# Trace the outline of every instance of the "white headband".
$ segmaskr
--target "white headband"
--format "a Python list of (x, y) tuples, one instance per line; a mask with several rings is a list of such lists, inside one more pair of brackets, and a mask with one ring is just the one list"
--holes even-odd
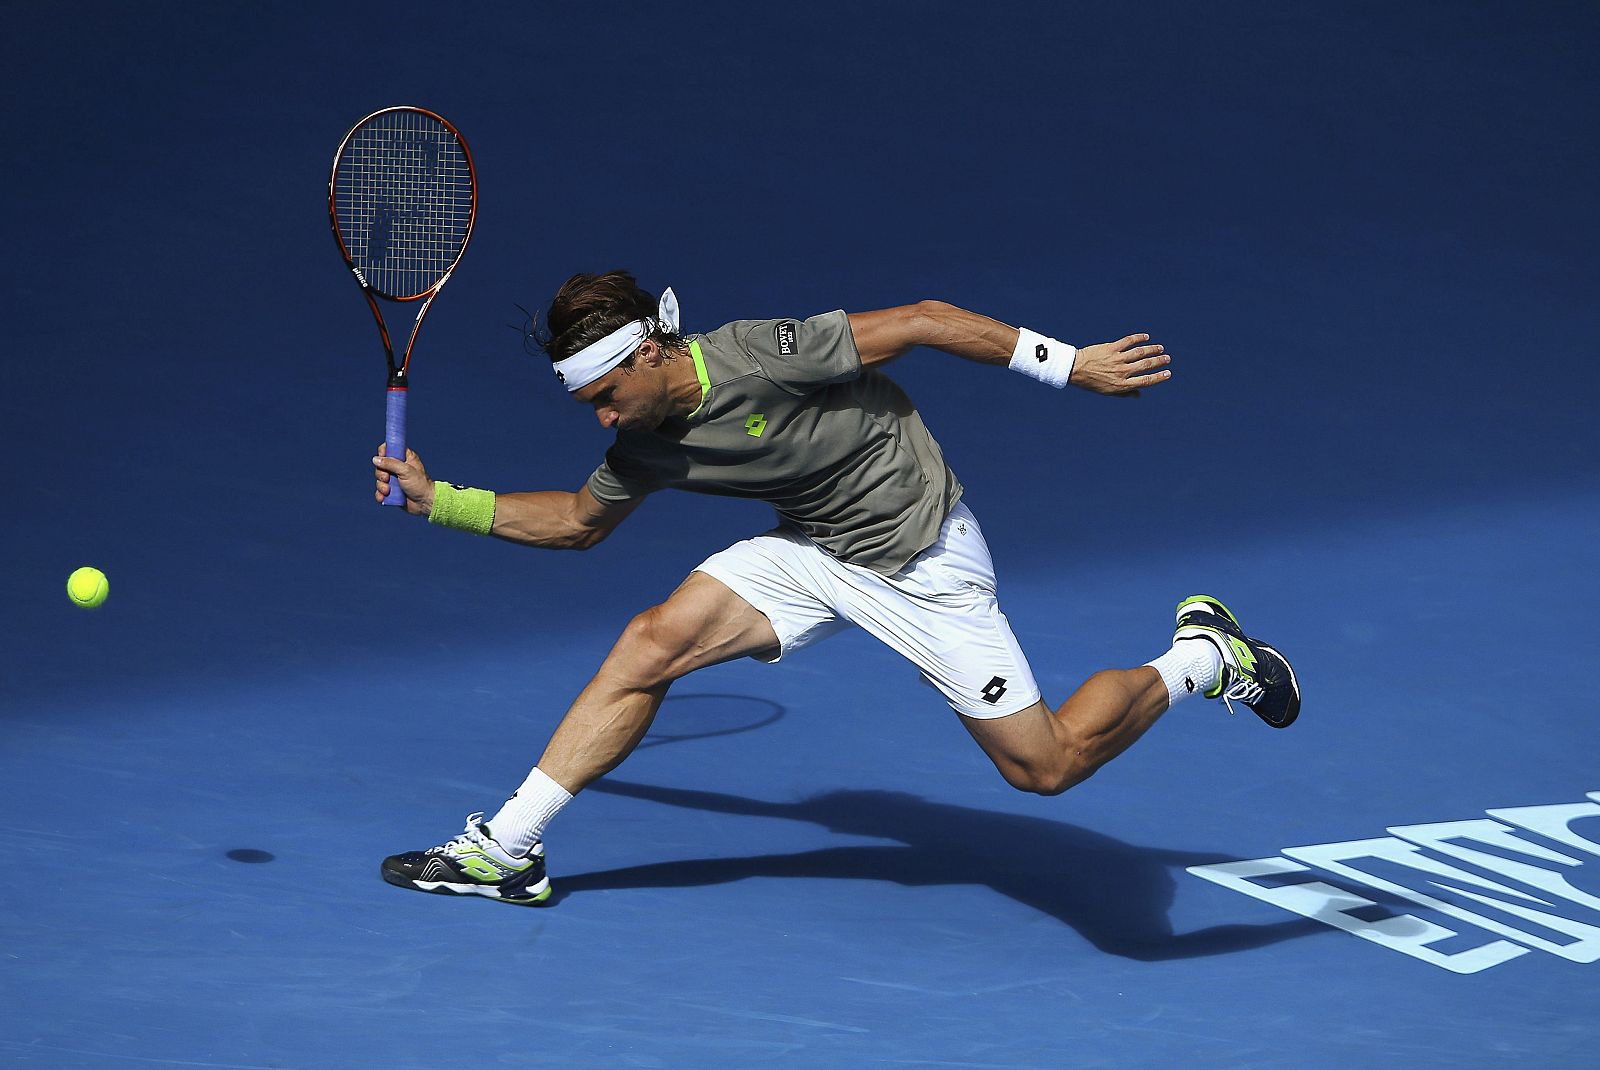
[(669, 288), (663, 292), (658, 305), (658, 314), (656, 320), (642, 319), (632, 321), (568, 357), (553, 364), (556, 376), (565, 386), (568, 392), (575, 392), (594, 382), (615, 368), (641, 344), (657, 326), (664, 328), (670, 333), (678, 333), (680, 325), (679, 306), (673, 290)]

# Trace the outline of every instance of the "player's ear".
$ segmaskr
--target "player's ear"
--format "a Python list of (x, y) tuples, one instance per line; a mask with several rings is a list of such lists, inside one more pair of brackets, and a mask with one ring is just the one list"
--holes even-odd
[(636, 352), (637, 359), (643, 361), (648, 367), (656, 367), (664, 362), (665, 356), (663, 348), (653, 339), (646, 338), (640, 345)]

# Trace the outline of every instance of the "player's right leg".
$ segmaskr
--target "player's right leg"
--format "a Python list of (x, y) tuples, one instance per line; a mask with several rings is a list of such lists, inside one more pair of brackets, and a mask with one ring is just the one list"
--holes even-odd
[(601, 667), (565, 715), (534, 771), (498, 814), (483, 823), (481, 813), (469, 816), (465, 832), (436, 847), (391, 856), (381, 864), (382, 879), (397, 886), (436, 894), (477, 895), (508, 903), (537, 906), (551, 894), (540, 837), (544, 821), (574, 794), (622, 762), (646, 733), (671, 682), (701, 667), (778, 648), (779, 641), (768, 618), (717, 579), (696, 571), (662, 604), (640, 613), (626, 628)]
[(699, 668), (778, 648), (779, 641), (769, 620), (722, 582), (699, 571), (692, 573), (667, 601), (634, 617), (598, 671), (562, 720), (539, 762), (539, 768), (573, 794), (620, 764), (644, 736), (671, 682)]

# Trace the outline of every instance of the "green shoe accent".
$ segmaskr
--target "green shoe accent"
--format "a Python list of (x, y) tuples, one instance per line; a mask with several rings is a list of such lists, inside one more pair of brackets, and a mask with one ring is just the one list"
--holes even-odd
[[(1228, 669), (1224, 658), (1223, 665), (1218, 674), (1216, 684), (1201, 693), (1204, 698), (1215, 699), (1221, 696), (1225, 689), (1228, 677)], [(1211, 627), (1197, 630), (1203, 630), (1217, 637), (1216, 642), (1220, 644), (1225, 641), (1232, 642), (1232, 637)]]
[(493, 866), (488, 859), (480, 855), (461, 855), (456, 860), (457, 866), (466, 873), (483, 882), (497, 882), (504, 879), (504, 874)]
[[(1186, 598), (1176, 606), (1176, 619), (1181, 622), (1184, 616), (1192, 610), (1222, 617), (1235, 627), (1239, 627), (1237, 619), (1220, 600), (1210, 595), (1196, 594)], [(1219, 648), (1219, 652), (1231, 650), (1241, 666), (1253, 671), (1256, 664), (1255, 656), (1245, 644), (1223, 630), (1202, 625), (1189, 625), (1191, 629), (1204, 631), (1214, 637), (1213, 641)], [(1224, 667), (1215, 685), (1201, 693), (1204, 698), (1213, 699), (1220, 697), (1226, 689), (1228, 678), (1227, 658), (1224, 656)]]
[(1220, 611), (1219, 614), (1236, 626), (1240, 626), (1238, 620), (1224, 604), (1213, 596), (1200, 594), (1189, 596), (1177, 605), (1176, 615), (1179, 619), (1188, 611), (1196, 608), (1206, 612)]

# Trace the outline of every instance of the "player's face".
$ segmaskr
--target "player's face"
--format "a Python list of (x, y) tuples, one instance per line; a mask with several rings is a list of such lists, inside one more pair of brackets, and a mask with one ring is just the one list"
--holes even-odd
[(631, 368), (617, 368), (575, 394), (576, 399), (592, 407), (601, 426), (606, 429), (635, 430), (651, 430), (659, 426), (671, 414), (667, 378), (661, 366), (636, 359)]

